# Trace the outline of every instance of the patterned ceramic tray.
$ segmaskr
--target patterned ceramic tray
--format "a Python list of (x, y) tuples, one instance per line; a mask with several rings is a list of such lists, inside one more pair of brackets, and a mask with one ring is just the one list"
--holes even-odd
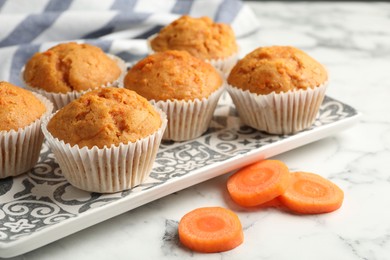
[(144, 184), (131, 190), (119, 193), (107, 195), (85, 192), (72, 187), (63, 177), (59, 168), (46, 144), (43, 145), (39, 162), (33, 170), (19, 177), (0, 180), (0, 257), (9, 257), (22, 254), (90, 226), (154, 200), (214, 177), (228, 172), (260, 159), (270, 157), (325, 137), (350, 126), (357, 121), (359, 114), (354, 108), (328, 97), (323, 101), (318, 118), (312, 128), (297, 134), (281, 136), (275, 135), (268, 135), (240, 125), (240, 121), (228, 95), (224, 93), (216, 110), (208, 132), (194, 141), (162, 143), (151, 176)]

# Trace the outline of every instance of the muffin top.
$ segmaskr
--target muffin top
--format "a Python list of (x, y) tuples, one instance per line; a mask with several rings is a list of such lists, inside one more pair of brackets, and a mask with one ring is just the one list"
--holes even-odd
[(0, 84), (0, 131), (4, 131), (17, 130), (26, 126), (32, 123), (39, 118), (46, 112), (46, 108), (44, 104), (36, 97), (29, 91), (19, 87), (7, 82), (1, 81)]
[(174, 21), (162, 29), (150, 43), (152, 49), (157, 52), (159, 51), (172, 50), (186, 50), (194, 56), (203, 59), (215, 59), (224, 58), (235, 54), (238, 50), (234, 33), (229, 25), (221, 23), (215, 23), (208, 17), (195, 18), (185, 15)]
[(47, 127), (48, 131), (55, 137), (73, 146), (78, 144), (80, 148), (86, 146), (89, 148), (96, 146), (99, 148), (109, 147), (113, 144), (117, 146), (122, 143), (134, 142), (151, 134), (158, 130), (162, 126), (162, 121), (160, 115), (148, 101), (133, 91), (121, 88), (108, 87), (95, 90), (88, 92), (59, 110), (50, 120)]
[(207, 97), (221, 86), (223, 82), (222, 78), (215, 68), (208, 63), (191, 55), (185, 51), (172, 51), (158, 52), (148, 56), (140, 61), (129, 70), (124, 80), (124, 87), (135, 91), (144, 97), (149, 100), (189, 100), (200, 99)]
[(57, 45), (44, 52), (34, 54), (26, 64), (23, 76), (25, 82), (32, 87), (42, 89), (49, 92), (60, 93), (66, 93), (72, 91), (80, 91), (97, 88), (117, 80), (122, 71), (115, 61), (108, 56), (98, 47), (88, 44), (79, 44), (74, 42), (70, 42)]
[(248, 54), (236, 64), (230, 73), (228, 79), (228, 83), (233, 86), (259, 94), (268, 94), (272, 92), (278, 93), (293, 90), (312, 88), (316, 87), (326, 82), (328, 77), (326, 69), (318, 62), (301, 50), (290, 46), (273, 46), (258, 48)]

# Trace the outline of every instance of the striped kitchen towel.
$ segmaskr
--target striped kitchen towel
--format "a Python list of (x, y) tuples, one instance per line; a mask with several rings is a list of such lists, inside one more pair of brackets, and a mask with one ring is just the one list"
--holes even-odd
[(99, 46), (105, 51), (119, 56), (129, 63), (146, 55), (147, 50), (145, 38), (157, 32), (165, 25), (173, 21), (183, 14), (188, 14), (195, 17), (208, 16), (218, 22), (230, 23), (238, 38), (253, 33), (258, 29), (258, 22), (251, 10), (245, 3), (238, 0), (106, 0), (102, 1), (80, 0), (0, 0), (0, 81), (8, 81), (21, 87), (20, 71), (24, 64), (35, 52), (43, 51), (60, 42), (71, 41), (87, 42)]

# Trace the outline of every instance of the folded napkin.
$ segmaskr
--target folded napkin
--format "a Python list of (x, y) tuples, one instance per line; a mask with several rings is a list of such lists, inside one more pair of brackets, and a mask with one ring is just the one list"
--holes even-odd
[(157, 32), (163, 27), (185, 13), (195, 17), (208, 16), (218, 22), (230, 23), (238, 39), (254, 32), (258, 29), (258, 21), (249, 7), (239, 0), (111, 0), (99, 1), (77, 0), (41, 0), (37, 1), (25, 0), (0, 0), (0, 81), (8, 81), (21, 87), (20, 71), (27, 60), (36, 52), (43, 51), (61, 42), (72, 41), (85, 42), (99, 46), (106, 52), (114, 54), (129, 62), (142, 58), (147, 53), (146, 38)]

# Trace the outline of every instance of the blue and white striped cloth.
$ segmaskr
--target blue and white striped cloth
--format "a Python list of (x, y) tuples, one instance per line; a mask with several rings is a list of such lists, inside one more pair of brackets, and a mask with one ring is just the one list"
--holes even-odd
[(145, 56), (147, 51), (145, 39), (149, 36), (159, 31), (162, 27), (176, 19), (183, 14), (188, 14), (195, 17), (208, 16), (218, 22), (230, 23), (238, 38), (254, 32), (258, 29), (258, 21), (248, 6), (238, 0), (106, 0), (102, 1), (80, 0), (0, 0), (0, 81), (8, 81), (21, 87), (20, 71), (25, 62), (36, 52), (45, 50), (52, 46), (64, 41), (83, 41), (99, 46), (106, 52), (118, 55), (126, 61), (130, 62)]

